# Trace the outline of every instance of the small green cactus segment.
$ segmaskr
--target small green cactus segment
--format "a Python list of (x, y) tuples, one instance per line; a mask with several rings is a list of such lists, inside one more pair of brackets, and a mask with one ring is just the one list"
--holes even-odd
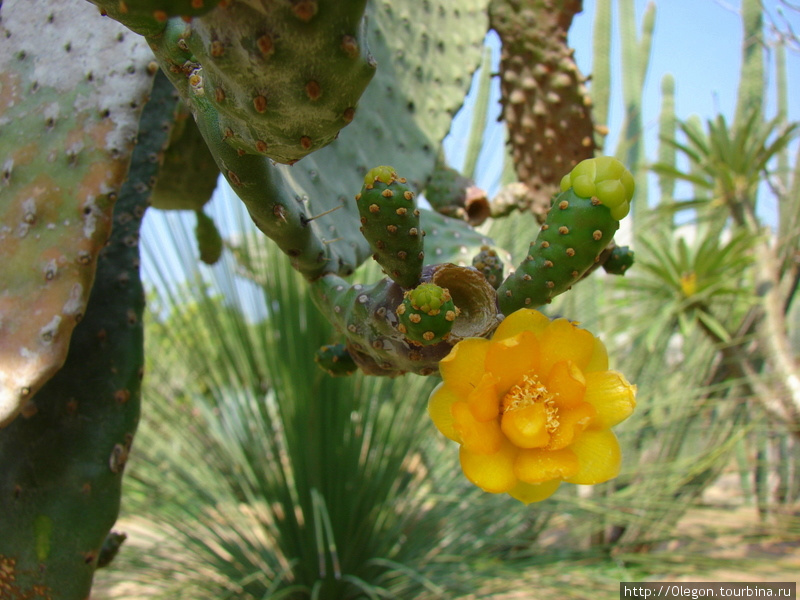
[(488, 246), (482, 246), (479, 253), (472, 259), (472, 265), (482, 273), (486, 279), (495, 289), (499, 288), (503, 281), (504, 271), (504, 265), (497, 252), (497, 251)]
[(127, 534), (119, 532), (111, 531), (107, 536), (102, 546), (98, 557), (97, 564), (98, 569), (108, 566), (115, 558), (127, 538)]
[(448, 337), (457, 315), (457, 309), (454, 304), (448, 290), (432, 283), (423, 283), (412, 290), (408, 290), (404, 295), (403, 303), (397, 307), (396, 312), (398, 319), (397, 329), (411, 342), (418, 345), (425, 346), (438, 343)]
[(3, 68), (0, 74), (0, 196), (0, 388), (0, 427), (12, 421), (24, 405), (64, 362), (73, 329), (84, 314), (97, 265), (97, 256), (108, 240), (114, 203), (127, 172), (142, 108), (152, 83), (156, 67), (145, 41), (113, 21), (98, 17), (96, 9), (86, 2), (67, 3), (56, 0), (8, 0), (3, 4), (0, 43)]
[(474, 226), (482, 224), (490, 215), (490, 205), (485, 191), (477, 187), (474, 181), (462, 175), (456, 170), (444, 164), (439, 160), (424, 189), (425, 197), (435, 211), (447, 216), (463, 220)]
[(506, 315), (520, 308), (539, 306), (550, 302), (552, 298), (568, 289), (592, 267), (599, 255), (611, 241), (619, 225), (619, 219), (626, 214), (633, 194), (633, 177), (616, 159), (601, 157), (583, 161), (568, 175), (562, 179), (562, 188), (569, 182), (573, 185), (555, 197), (552, 207), (535, 241), (531, 243), (529, 253), (517, 269), (498, 289), (498, 302), (501, 312)]
[(607, 273), (615, 275), (624, 275), (634, 262), (634, 251), (627, 246), (615, 246), (607, 259), (603, 264), (603, 268)]
[(150, 184), (160, 166), (150, 158), (164, 150), (172, 116), (171, 86), (164, 76), (158, 76), (140, 122), (139, 141), (132, 158), (129, 179), (121, 189), (114, 210), (114, 226), (109, 241), (97, 258), (97, 273), (84, 317), (74, 330), (65, 365), (47, 382), (19, 416), (0, 433), (0, 588), (4, 598), (57, 598), (61, 600), (84, 600), (89, 597), (92, 580), (104, 543), (118, 515), (123, 472), (139, 419), (141, 381), (143, 373), (143, 324), (144, 294), (139, 275), (139, 228), (146, 208)]
[(632, 175), (619, 160), (608, 156), (602, 156), (597, 158), (584, 160), (562, 178), (560, 185), (562, 193), (572, 187), (578, 196), (597, 199), (600, 203), (608, 207), (612, 215), (616, 220), (620, 220), (628, 214), (635, 187), (634, 179)]
[(278, 163), (291, 164), (332, 142), (343, 128), (353, 121), (360, 98), (375, 73), (376, 64), (369, 51), (362, 22), (366, 1), (305, 0), (301, 2), (231, 3), (189, 23), (171, 18), (163, 35), (149, 37), (157, 57), (183, 95), (194, 107), (194, 112), (202, 119), (205, 110), (213, 111), (228, 144), (239, 151), (266, 157)]
[(348, 376), (352, 374), (359, 368), (348, 351), (345, 344), (323, 345), (315, 354), (315, 361), (319, 367), (333, 377)]
[(211, 198), (216, 188), (219, 177), (219, 169), (192, 116), (184, 102), (178, 100), (175, 125), (172, 130), (169, 145), (163, 156), (163, 172), (170, 175), (158, 179), (151, 195), (151, 206), (161, 210), (200, 210)]
[(416, 207), (415, 196), (407, 184), (406, 179), (399, 176), (393, 168), (386, 166), (380, 166), (372, 169), (366, 174), (361, 191), (356, 197), (360, 218), (361, 226), (360, 230), (368, 242), (373, 252), (373, 258), (379, 263), (386, 274), (404, 288), (415, 287), (419, 281), (424, 259), (423, 240), (425, 234), (420, 225), (420, 212)]
[(88, 0), (96, 5), (102, 14), (110, 17), (137, 33), (146, 36), (158, 35), (164, 29), (169, 17), (180, 17), (186, 20), (202, 15), (208, 12), (220, 3), (226, 4), (228, 0)]
[(196, 212), (197, 223), (195, 229), (196, 241), (197, 239), (200, 260), (206, 264), (213, 265), (217, 263), (221, 257), (223, 248), (223, 242), (222, 237), (212, 218), (200, 210)]

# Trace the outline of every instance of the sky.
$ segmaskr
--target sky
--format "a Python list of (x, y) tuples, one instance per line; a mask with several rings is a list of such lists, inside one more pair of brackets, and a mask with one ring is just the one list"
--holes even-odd
[[(654, 161), (657, 157), (658, 141), (658, 118), (661, 107), (661, 81), (665, 74), (672, 73), (676, 83), (676, 115), (681, 120), (695, 114), (704, 121), (722, 113), (730, 122), (735, 112), (741, 58), (742, 30), (739, 0), (658, 0), (650, 63), (645, 83), (643, 101), (643, 119), (647, 159)], [(576, 16), (569, 33), (569, 43), (575, 50), (575, 59), (584, 76), (591, 74), (592, 52), (592, 32), (596, 0), (583, 0), (584, 11)], [(612, 92), (607, 147), (612, 153), (622, 124), (623, 110), (619, 36), (616, 29), (617, 1), (612, 8), (615, 28), (612, 34)], [(476, 175), (477, 183), (491, 192), (495, 190), (502, 165), (498, 162), (504, 134), (499, 126), (487, 130), (488, 144), (481, 157)], [(453, 166), (461, 167), (470, 107), (469, 100), (456, 120), (446, 145), (447, 156)], [(800, 53), (790, 50), (787, 54), (790, 120), (800, 120)], [(767, 22), (773, 21), (783, 27), (786, 22), (800, 35), (800, 1), (789, 0), (796, 9), (784, 8), (785, 22), (777, 11), (782, 3), (778, 0), (763, 0), (768, 15)], [(767, 72), (769, 90), (767, 116), (774, 116), (774, 67), (770, 62)], [(648, 0), (635, 0), (637, 28), (639, 32)], [(499, 60), (499, 46), (495, 37), (491, 35), (488, 40), (495, 50), (495, 61)], [(495, 80), (494, 100), (499, 96), (499, 87)], [(653, 178), (650, 193), (658, 191)], [(797, 142), (792, 147), (796, 152)]]

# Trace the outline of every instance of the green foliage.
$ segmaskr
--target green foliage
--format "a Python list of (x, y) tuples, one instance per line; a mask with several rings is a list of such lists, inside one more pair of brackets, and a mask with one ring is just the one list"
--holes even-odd
[[(126, 507), (129, 513), (156, 535), (130, 537), (123, 552), (102, 575), (106, 580), (137, 581), (151, 598), (172, 598), (181, 593), (197, 598), (354, 598), (358, 597), (445, 598), (473, 591), (476, 573), (473, 560), (505, 548), (505, 538), (527, 530), (529, 518), (524, 512), (509, 510), (505, 499), (480, 497), (459, 474), (454, 455), (442, 455), (441, 442), (426, 415), (426, 398), (435, 381), (411, 375), (396, 379), (363, 377), (331, 378), (315, 367), (312, 351), (335, 336), (326, 319), (313, 305), (302, 279), (279, 253), (255, 236), (244, 236), (238, 248), (261, 285), (230, 285), (229, 270), (214, 267), (204, 282), (190, 257), (180, 261), (188, 280), (195, 282), (165, 297), (175, 305), (167, 317), (150, 315), (148, 409), (131, 462)], [(264, 321), (247, 317), (253, 296), (269, 299), (270, 313)], [(189, 246), (192, 238), (184, 226), (175, 228), (174, 237)], [(486, 533), (490, 524), (505, 532), (498, 538)], [(237, 212), (238, 226), (243, 226), (247, 217)]]

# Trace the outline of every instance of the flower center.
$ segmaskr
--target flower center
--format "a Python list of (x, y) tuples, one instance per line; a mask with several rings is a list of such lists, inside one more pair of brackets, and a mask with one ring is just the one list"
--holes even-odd
[(521, 383), (514, 385), (503, 398), (501, 404), (501, 414), (504, 415), (509, 412), (520, 410), (538, 403), (544, 406), (546, 418), (545, 430), (551, 434), (559, 427), (558, 410), (554, 401), (555, 395), (549, 392), (536, 375), (524, 375)]

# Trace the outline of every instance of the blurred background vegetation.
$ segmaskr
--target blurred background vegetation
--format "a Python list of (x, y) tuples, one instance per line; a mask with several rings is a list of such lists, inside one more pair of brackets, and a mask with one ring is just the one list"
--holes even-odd
[[(653, 2), (637, 26), (631, 0), (619, 0), (613, 18), (619, 19), (626, 112), (617, 147), (601, 151), (618, 156), (636, 174), (639, 194), (627, 235), (637, 262), (624, 279), (594, 275), (546, 309), (549, 314), (576, 318), (608, 344), (612, 365), (638, 385), (638, 410), (619, 430), (625, 459), (620, 477), (596, 488), (563, 487), (551, 500), (529, 506), (478, 491), (461, 474), (456, 451), (428, 422), (425, 402), (437, 379), (408, 375), (395, 379), (363, 377), (331, 378), (313, 363), (317, 347), (336, 341), (334, 330), (309, 300), (304, 282), (272, 244), (256, 233), (241, 205), (220, 188), (208, 209), (224, 236), (223, 259), (213, 267), (198, 264), (191, 215), (149, 212), (144, 248), (146, 281), (150, 282), (144, 417), (129, 466), (121, 526), (129, 538), (113, 564), (97, 574), (95, 598), (292, 599), (618, 597), (618, 582), (648, 579), (797, 581), (800, 564), (800, 389), (797, 358), (800, 347), (800, 314), (794, 301), (800, 270), (800, 159), (789, 150), (798, 125), (789, 122), (785, 52), (798, 50), (798, 38), (767, 26), (758, 0), (742, 1), (743, 58), (736, 117), (676, 120), (671, 76), (663, 78), (658, 162), (647, 163), (641, 120), (642, 89), (657, 11)], [(476, 76), (460, 135), (468, 141), (462, 172), (485, 182), (485, 171), (496, 172), (495, 191), (517, 180), (509, 159), (496, 169), (503, 146), (490, 131), (491, 45)], [(595, 40), (591, 87), (596, 124), (608, 123), (610, 0), (595, 2)], [(532, 213), (488, 220), (480, 230), (520, 259), (538, 222)], [(764, 222), (759, 204), (766, 197), (778, 206), (776, 222)], [(766, 113), (767, 82), (778, 100), (772, 115)], [(764, 74), (766, 47), (776, 56), (774, 73)], [(657, 174), (657, 190), (648, 189), (648, 173)], [(494, 163), (485, 158), (494, 143)]]

